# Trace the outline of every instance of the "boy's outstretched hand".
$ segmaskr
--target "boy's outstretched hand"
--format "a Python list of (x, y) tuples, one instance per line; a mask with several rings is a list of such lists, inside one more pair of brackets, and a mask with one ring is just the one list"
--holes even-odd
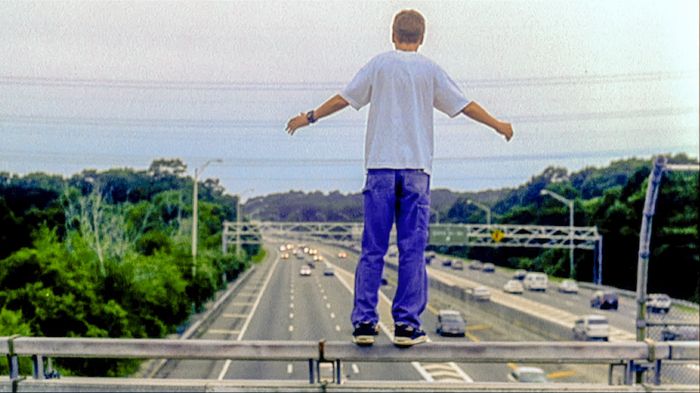
[(505, 137), (506, 141), (510, 141), (513, 135), (513, 131), (511, 123), (505, 122), (499, 122), (498, 127), (497, 125), (496, 130), (497, 132)]
[(306, 113), (300, 113), (299, 115), (294, 117), (289, 120), (286, 127), (286, 131), (291, 135), (293, 135), (297, 129), (308, 125), (309, 123), (306, 116)]

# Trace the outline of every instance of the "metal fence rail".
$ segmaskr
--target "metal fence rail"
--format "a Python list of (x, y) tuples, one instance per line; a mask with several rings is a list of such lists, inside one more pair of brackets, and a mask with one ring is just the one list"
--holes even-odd
[(42, 379), (43, 357), (76, 358), (132, 358), (143, 359), (156, 358), (276, 361), (309, 361), (309, 383), (319, 383), (319, 364), (324, 363), (331, 366), (333, 373), (332, 381), (340, 383), (341, 362), (348, 361), (379, 362), (410, 362), (415, 361), (481, 363), (487, 362), (502, 363), (508, 362), (573, 363), (621, 365), (625, 368), (625, 382), (631, 383), (633, 373), (638, 370), (640, 364), (648, 364), (649, 370), (659, 370), (662, 361), (697, 361), (700, 356), (700, 344), (696, 342), (627, 342), (613, 343), (591, 342), (482, 342), (428, 343), (406, 350), (388, 344), (371, 347), (359, 347), (347, 342), (275, 341), (182, 340), (172, 339), (147, 339), (19, 337), (0, 337), (0, 352), (5, 353), (10, 360), (10, 380), (20, 379), (17, 367), (18, 356), (31, 356), (34, 361), (34, 379)]

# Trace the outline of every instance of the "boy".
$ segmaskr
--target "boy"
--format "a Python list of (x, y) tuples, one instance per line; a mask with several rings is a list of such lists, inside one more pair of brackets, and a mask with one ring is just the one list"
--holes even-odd
[(354, 306), (351, 317), (354, 329), (352, 341), (359, 345), (372, 345), (378, 332), (378, 316), (376, 308), (385, 255), (388, 249), (391, 226), (396, 222), (399, 257), (398, 284), (392, 307), (392, 313), (395, 324), (393, 343), (398, 346), (410, 346), (427, 341), (426, 333), (421, 328), (420, 316), (427, 304), (428, 279), (423, 254), (427, 245), (430, 208), (429, 184), (433, 154), (433, 107), (453, 118), (461, 113), (476, 121), (491, 127), (508, 141), (513, 134), (511, 125), (494, 118), (475, 102), (467, 100), (457, 86), (439, 66), (416, 52), (423, 42), (425, 23), (423, 16), (415, 10), (404, 10), (394, 16), (392, 38), (395, 50), (377, 55), (366, 64), (340, 94), (331, 98), (316, 109), (299, 115), (289, 120), (286, 130), (292, 135), (300, 128), (309, 125), (350, 105), (357, 110), (370, 102), (365, 144), (365, 166), (367, 173), (364, 195), (364, 226), (361, 255), (355, 274)]

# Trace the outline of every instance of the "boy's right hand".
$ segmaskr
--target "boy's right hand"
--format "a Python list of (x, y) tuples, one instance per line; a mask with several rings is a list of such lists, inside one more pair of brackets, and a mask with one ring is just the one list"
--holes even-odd
[(291, 118), (288, 122), (285, 130), (287, 131), (289, 135), (293, 135), (297, 129), (308, 125), (309, 123), (307, 119), (306, 114), (302, 112), (297, 116)]
[(497, 132), (505, 137), (506, 141), (510, 141), (513, 135), (513, 131), (511, 123), (505, 122), (499, 122), (498, 126), (496, 129)]

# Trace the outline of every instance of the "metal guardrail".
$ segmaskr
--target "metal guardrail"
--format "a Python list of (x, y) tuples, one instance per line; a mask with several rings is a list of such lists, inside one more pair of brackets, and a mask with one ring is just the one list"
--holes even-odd
[(162, 358), (187, 359), (278, 361), (307, 361), (309, 365), (309, 383), (322, 383), (319, 364), (324, 364), (332, 369), (331, 382), (341, 383), (341, 362), (350, 361), (375, 362), (411, 362), (415, 361), (481, 363), (527, 362), (546, 363), (574, 363), (619, 365), (625, 367), (625, 383), (631, 385), (634, 373), (639, 371), (640, 366), (647, 370), (655, 370), (657, 384), (662, 361), (697, 361), (700, 356), (700, 344), (696, 342), (624, 342), (618, 343), (584, 342), (460, 342), (450, 343), (436, 342), (420, 345), (407, 350), (387, 344), (370, 347), (359, 347), (348, 342), (276, 341), (254, 341), (147, 339), (22, 337), (0, 337), (0, 352), (7, 354), (10, 366), (10, 380), (20, 379), (17, 367), (17, 357), (30, 356), (34, 359), (34, 379), (42, 379), (43, 357), (76, 358), (117, 358), (158, 359)]

